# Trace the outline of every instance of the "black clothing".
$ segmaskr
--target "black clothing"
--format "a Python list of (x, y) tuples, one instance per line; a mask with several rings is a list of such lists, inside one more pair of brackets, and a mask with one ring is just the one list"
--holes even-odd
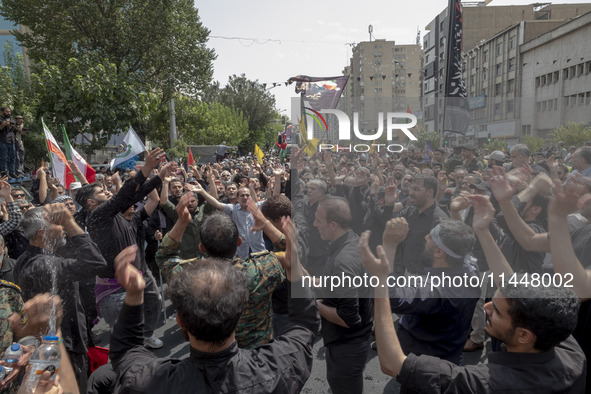
[(94, 243), (87, 234), (81, 234), (70, 238), (71, 243), (58, 249), (54, 255), (44, 253), (42, 249), (32, 246), (18, 259), (14, 273), (16, 282), (22, 289), (22, 296), (24, 301), (28, 300), (37, 294), (51, 292), (51, 266), (55, 266), (58, 293), (62, 299), (64, 314), (62, 325), (62, 331), (64, 338), (64, 344), (68, 350), (86, 353), (86, 333), (84, 311), (82, 307), (78, 293), (78, 281), (94, 276), (106, 267), (106, 262)]
[[(140, 201), (155, 188), (161, 184), (161, 178), (156, 176), (147, 181), (140, 170), (135, 177), (126, 181), (117, 194), (93, 210), (87, 217), (87, 230), (103, 255), (107, 263), (107, 268), (99, 276), (105, 278), (115, 278), (114, 261), (115, 257), (125, 248), (136, 243), (136, 236), (132, 227), (122, 214), (131, 206)], [(143, 255), (143, 245), (139, 245), (142, 252), (138, 252), (133, 265), (142, 272), (146, 272), (145, 262), (141, 259)]]
[[(283, 334), (269, 343), (251, 350), (239, 349), (236, 342), (226, 349), (217, 353), (204, 353), (191, 347), (190, 357), (182, 360), (158, 358), (143, 346), (143, 335), (142, 306), (132, 306), (124, 305), (111, 337), (109, 354), (118, 377), (117, 386), (120, 393), (143, 392), (166, 393), (193, 393), (198, 392), (219, 393), (224, 392), (259, 393), (299, 393), (309, 376), (312, 365), (312, 349), (314, 336), (319, 322), (317, 309), (310, 289), (304, 289), (307, 298), (289, 297), (290, 320)], [(301, 284), (293, 283), (292, 286), (301, 288)]]
[[(545, 253), (531, 252), (524, 250), (514, 238), (510, 231), (507, 231), (499, 242), (499, 247), (514, 272), (519, 273), (543, 273), (543, 269), (542, 267), (545, 255)], [(528, 225), (534, 232), (539, 234), (547, 232), (539, 223), (533, 222), (529, 222)]]
[(493, 393), (521, 394), (526, 393), (568, 393), (579, 394), (585, 392), (585, 359), (581, 350), (571, 336), (550, 351), (541, 353), (518, 353), (502, 351), (489, 354), (487, 364), (482, 363), (461, 367), (444, 360), (429, 356), (408, 355), (396, 380), (406, 387), (409, 392), (426, 394), (431, 393), (476, 393), (480, 394)]
[(2, 260), (2, 265), (0, 268), (0, 279), (10, 282), (11, 282), (15, 283), (14, 272), (14, 268), (16, 264), (16, 261), (7, 256), (3, 256), (5, 257)]
[(8, 255), (14, 259), (18, 259), (26, 250), (28, 246), (28, 241), (21, 228), (17, 228), (10, 233), (5, 237), (5, 243), (8, 249)]
[[(444, 275), (451, 278), (464, 277), (470, 278), (479, 275), (475, 266), (465, 264), (460, 267), (446, 268), (426, 268), (427, 276), (422, 276), (425, 280), (421, 286), (393, 287), (389, 289), (392, 312), (401, 315), (397, 331), (401, 346), (405, 354), (413, 353), (417, 355), (425, 354), (437, 357), (459, 364), (466, 339), (466, 334), (470, 328), (473, 312), (481, 292), (480, 287), (462, 286), (434, 286), (436, 282), (431, 279), (436, 276), (441, 279)], [(443, 284), (443, 279), (438, 282)]]
[[(320, 290), (320, 296), (323, 300), (324, 306), (335, 307), (339, 316), (350, 328), (346, 328), (335, 324), (323, 318), (322, 321), (321, 330), (325, 346), (365, 341), (370, 335), (373, 319), (373, 301), (370, 297), (370, 289), (363, 287), (357, 288), (344, 286), (330, 291), (330, 287)], [(352, 277), (363, 277), (365, 270), (358, 251), (359, 237), (350, 230), (330, 245), (329, 253), (322, 276), (341, 276), (343, 273)]]
[(443, 220), (449, 219), (447, 215), (439, 207), (435, 202), (431, 207), (427, 208), (424, 212), (419, 213), (419, 207), (413, 206), (404, 209), (396, 216), (406, 218), (409, 227), (409, 231), (407, 237), (398, 247), (395, 260), (395, 272), (398, 274), (403, 274), (405, 269), (414, 274), (422, 274), (426, 265), (422, 260), (425, 243), (425, 238), (435, 226)]

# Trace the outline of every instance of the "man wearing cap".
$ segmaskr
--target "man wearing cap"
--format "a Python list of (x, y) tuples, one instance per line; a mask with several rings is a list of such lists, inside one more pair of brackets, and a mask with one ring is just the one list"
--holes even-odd
[(501, 151), (497, 150), (495, 150), (489, 155), (485, 156), (485, 161), (486, 159), (488, 163), (488, 167), (491, 168), (494, 166), (503, 166), (505, 161), (505, 153)]
[(468, 173), (472, 173), (476, 171), (483, 171), (484, 167), (483, 163), (477, 158), (475, 157), (474, 152), (476, 148), (473, 144), (466, 144), (461, 147), (461, 155), (464, 160), (464, 167), (467, 169)]

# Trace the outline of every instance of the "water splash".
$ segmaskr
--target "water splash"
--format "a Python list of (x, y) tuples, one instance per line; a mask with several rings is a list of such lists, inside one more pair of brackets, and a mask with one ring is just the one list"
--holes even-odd
[[(44, 243), (43, 254), (50, 274), (51, 282), (51, 288), (50, 293), (52, 297), (58, 295), (57, 264), (57, 259), (60, 257), (56, 257), (55, 252), (57, 248), (65, 244), (65, 238), (58, 239), (60, 238), (51, 237), (51, 231), (49, 231), (44, 233)], [(49, 330), (47, 334), (52, 336), (56, 335), (58, 329), (57, 324), (57, 311), (56, 304), (52, 302), (49, 320)]]

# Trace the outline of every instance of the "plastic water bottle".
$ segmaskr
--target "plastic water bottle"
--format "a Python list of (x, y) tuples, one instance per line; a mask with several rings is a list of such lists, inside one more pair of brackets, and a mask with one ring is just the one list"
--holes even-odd
[(23, 350), (20, 344), (16, 343), (8, 347), (4, 353), (4, 357), (5, 365), (10, 366), (14, 364), (18, 363), (20, 357), (23, 353)]
[(45, 336), (43, 339), (43, 343), (36, 349), (31, 358), (30, 363), (30, 370), (26, 380), (27, 388), (27, 392), (34, 392), (42, 374), (46, 371), (51, 372), (51, 380), (54, 380), (59, 369), (61, 358), (61, 353), (58, 343), (59, 337), (55, 336)]

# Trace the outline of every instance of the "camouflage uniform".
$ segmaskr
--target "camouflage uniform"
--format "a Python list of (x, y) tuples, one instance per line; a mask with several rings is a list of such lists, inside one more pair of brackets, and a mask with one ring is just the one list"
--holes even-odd
[[(23, 308), (23, 301), (20, 294), (20, 289), (16, 284), (4, 280), (0, 280), (0, 357), (4, 357), (4, 351), (12, 344), (15, 339), (8, 319), (14, 313), (19, 313)], [(12, 384), (2, 392), (11, 394), (17, 392), (19, 388), (19, 384)]]
[(469, 164), (465, 159), (464, 162), (464, 167), (467, 169), (468, 173), (472, 173), (476, 171), (482, 172), (485, 168), (484, 164), (477, 158), (475, 156)]
[[(265, 251), (251, 254), (249, 258), (245, 260), (236, 257), (233, 261), (234, 266), (244, 272), (247, 277), (249, 298), (238, 323), (235, 336), (240, 348), (250, 349), (268, 342), (272, 339), (272, 294), (275, 289), (285, 278), (285, 273), (278, 260), (276, 254)], [(162, 241), (156, 256), (156, 261), (162, 273), (164, 280), (167, 281), (174, 273), (182, 271), (185, 265), (194, 263), (202, 258), (195, 258), (184, 260), (179, 257), (180, 243), (175, 241), (167, 234)], [(280, 248), (284, 244), (284, 237), (274, 245)]]

